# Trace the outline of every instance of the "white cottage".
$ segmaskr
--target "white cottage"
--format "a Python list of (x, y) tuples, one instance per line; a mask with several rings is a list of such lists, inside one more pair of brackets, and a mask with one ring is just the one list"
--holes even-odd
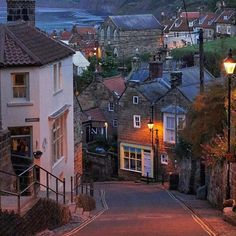
[[(60, 178), (65, 178), (67, 183), (69, 183), (69, 178), (74, 175), (74, 144), (73, 121), (73, 65), (72, 58), (74, 51), (65, 45), (48, 37), (47, 35), (36, 28), (26, 23), (19, 22), (0, 25), (0, 84), (2, 124), (3, 129), (8, 128), (11, 133), (11, 143), (12, 161), (16, 172), (20, 172), (32, 163), (36, 163), (48, 171)], [(42, 151), (42, 155), (40, 159), (35, 159), (32, 153), (36, 151)], [(46, 184), (46, 175), (40, 172), (40, 181)]]

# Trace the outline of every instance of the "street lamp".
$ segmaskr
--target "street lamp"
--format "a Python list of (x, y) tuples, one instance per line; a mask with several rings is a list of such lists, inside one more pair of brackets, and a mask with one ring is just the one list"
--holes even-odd
[[(154, 124), (152, 120), (150, 119), (149, 123), (147, 124), (152, 136), (152, 148), (154, 151), (154, 176), (157, 183), (158, 180), (158, 152), (159, 142), (158, 133), (158, 129), (155, 129), (154, 131)], [(155, 145), (154, 147), (153, 136), (155, 130)]]
[[(225, 59), (224, 60), (223, 64), (227, 75), (228, 81), (228, 113), (227, 122), (228, 126), (227, 133), (227, 153), (230, 157), (231, 153), (230, 147), (231, 143), (231, 138), (230, 134), (231, 128), (231, 77), (234, 72), (236, 64), (236, 61), (233, 59), (232, 54), (232, 49), (230, 49), (228, 55), (229, 56)], [(227, 180), (226, 195), (226, 199), (230, 199), (231, 194), (229, 193), (231, 192), (230, 185), (230, 162), (228, 158), (227, 163)]]

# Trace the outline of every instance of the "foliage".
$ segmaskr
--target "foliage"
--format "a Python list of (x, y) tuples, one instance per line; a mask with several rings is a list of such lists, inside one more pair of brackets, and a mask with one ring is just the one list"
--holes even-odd
[(96, 203), (94, 199), (88, 195), (84, 194), (79, 194), (79, 195), (75, 197), (75, 199), (76, 207), (83, 208), (84, 211), (91, 211), (95, 209), (96, 207)]
[(218, 138), (224, 136), (224, 129), (226, 126), (226, 112), (225, 105), (226, 87), (219, 83), (210, 86), (206, 89), (205, 93), (198, 95), (192, 106), (188, 115), (187, 125), (181, 134), (181, 138), (186, 142), (191, 144), (192, 148), (192, 152), (193, 156), (197, 157), (201, 157), (203, 153), (203, 145), (208, 145), (212, 146), (210, 151), (213, 151)]
[(114, 54), (108, 50), (107, 52), (106, 50), (106, 55), (104, 60), (102, 61), (101, 66), (102, 70), (101, 75), (106, 78), (107, 77), (111, 77), (115, 75), (119, 74), (118, 69), (118, 65), (117, 60)]
[[(232, 48), (233, 52), (233, 55), (236, 55), (236, 37), (232, 37), (228, 38), (220, 39), (204, 43), (204, 64), (207, 70), (208, 69), (214, 76), (218, 77), (220, 75), (220, 71), (223, 59), (226, 57), (228, 52), (229, 48)], [(198, 52), (198, 46), (197, 48), (195, 44), (194, 46), (190, 46), (182, 48), (173, 49), (172, 51), (172, 55), (175, 60), (181, 60), (185, 63), (184, 64), (189, 66), (193, 62), (193, 58), (194, 54)]]

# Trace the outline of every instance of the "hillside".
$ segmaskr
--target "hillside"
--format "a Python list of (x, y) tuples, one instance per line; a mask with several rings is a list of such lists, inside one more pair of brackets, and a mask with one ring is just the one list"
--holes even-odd
[[(178, 8), (184, 9), (183, 4), (183, 0), (169, 0), (168, 2), (165, 0), (36, 0), (37, 6), (50, 7), (74, 7), (84, 9), (93, 12), (97, 12), (107, 14), (119, 14), (148, 13), (152, 13), (158, 17), (162, 11), (167, 15), (175, 13)], [(215, 8), (217, 0), (186, 0), (186, 6), (188, 11), (197, 10), (201, 7), (206, 11), (213, 11), (217, 8)], [(6, 0), (0, 0), (0, 6), (6, 5)], [(229, 0), (224, 2), (234, 3), (236, 0)]]

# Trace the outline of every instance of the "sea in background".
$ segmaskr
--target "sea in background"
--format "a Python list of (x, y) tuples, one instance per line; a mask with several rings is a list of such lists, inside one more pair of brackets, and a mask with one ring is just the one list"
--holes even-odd
[[(90, 13), (84, 10), (79, 9), (63, 8), (53, 8), (37, 7), (36, 10), (36, 26), (42, 30), (47, 32), (49, 33), (53, 31), (53, 30), (60, 31), (65, 30), (63, 29), (71, 30), (73, 26), (73, 25), (84, 26), (93, 26), (98, 25), (103, 21), (105, 17), (93, 14)], [(0, 23), (5, 23), (6, 21), (6, 7), (0, 7)]]

